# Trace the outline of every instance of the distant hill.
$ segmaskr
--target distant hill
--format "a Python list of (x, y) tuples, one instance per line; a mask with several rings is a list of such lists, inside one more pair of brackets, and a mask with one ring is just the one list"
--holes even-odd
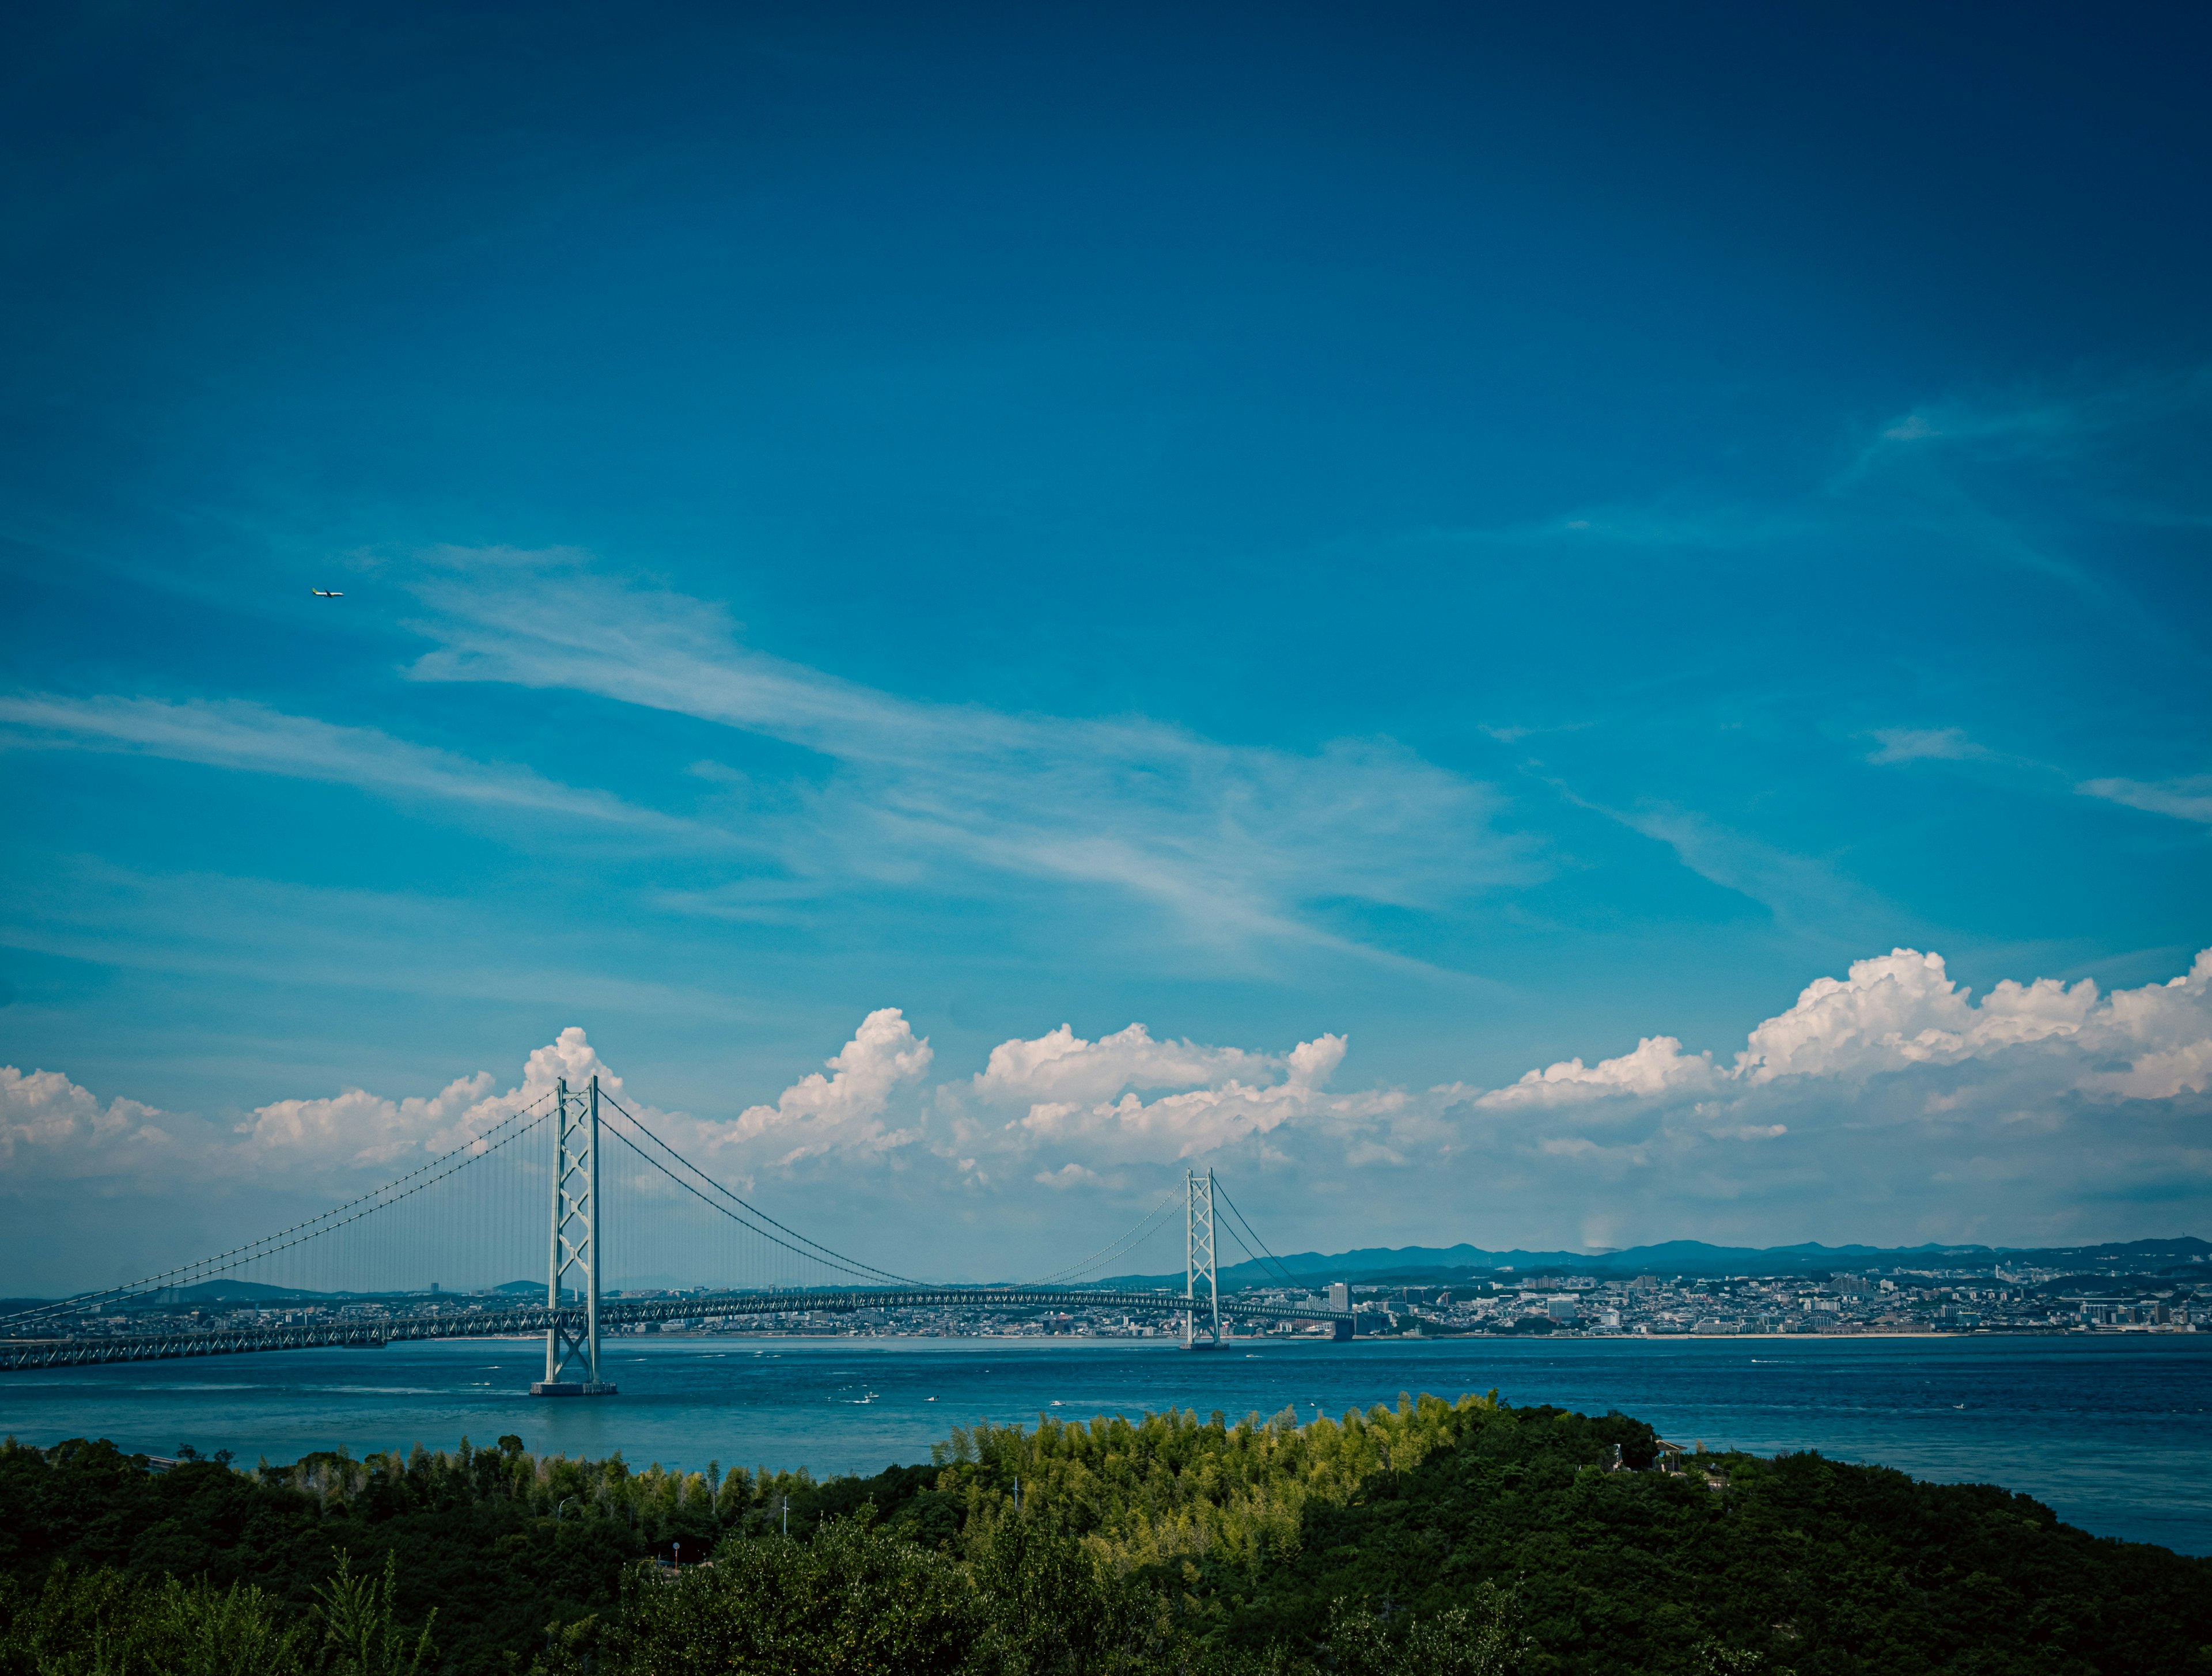
[[(1988, 1268), (2001, 1265), (2092, 1272), (2151, 1272), (2178, 1266), (2212, 1264), (2212, 1244), (2194, 1236), (2062, 1248), (2009, 1248), (1969, 1244), (1884, 1248), (1859, 1244), (1829, 1246), (1811, 1242), (1763, 1248), (1723, 1247), (1687, 1239), (1610, 1251), (1491, 1251), (1466, 1243), (1443, 1248), (1365, 1248), (1335, 1254), (1299, 1253), (1281, 1258), (1282, 1270), (1317, 1284), (1340, 1279), (1368, 1284), (1437, 1284), (1469, 1278), (1547, 1273), (1698, 1275), (1807, 1273), (1871, 1267)], [(1222, 1266), (1219, 1280), (1225, 1288), (1259, 1285), (1280, 1278), (1268, 1264), (1246, 1262)], [(1123, 1276), (1097, 1284), (1113, 1286), (1154, 1286), (1182, 1281), (1181, 1272), (1168, 1275)]]
[[(1607, 1251), (1491, 1250), (1464, 1243), (1446, 1247), (1369, 1248), (1333, 1254), (1303, 1252), (1282, 1257), (1281, 1270), (1316, 1288), (1339, 1279), (1369, 1284), (1440, 1284), (1541, 1275), (1629, 1276), (1639, 1273), (1692, 1276), (1811, 1274), (1879, 1268), (1992, 1269), (2000, 1266), (2086, 1275), (2136, 1275), (2185, 1269), (2212, 1280), (2212, 1242), (2187, 1236), (2058, 1248), (2017, 1248), (1935, 1243), (1895, 1248), (1806, 1242), (1765, 1248), (1726, 1247), (1687, 1239)], [(425, 1296), (418, 1293), (316, 1292), (233, 1279), (217, 1279), (118, 1302), (117, 1309), (197, 1308), (229, 1303), (257, 1306), (410, 1300)], [(1219, 1280), (1226, 1290), (1281, 1283), (1281, 1274), (1271, 1265), (1249, 1261), (1222, 1266)], [(1128, 1274), (1080, 1284), (1099, 1287), (1181, 1288), (1182, 1272)], [(514, 1279), (490, 1290), (509, 1296), (540, 1296), (544, 1281)], [(0, 1317), (43, 1307), (55, 1299), (0, 1299)], [(674, 1291), (702, 1283), (653, 1276), (651, 1284)]]
[(246, 1303), (267, 1306), (287, 1303), (319, 1302), (332, 1296), (348, 1296), (351, 1294), (329, 1294), (227, 1278), (140, 1295), (131, 1300), (135, 1304), (197, 1307), (217, 1303)]

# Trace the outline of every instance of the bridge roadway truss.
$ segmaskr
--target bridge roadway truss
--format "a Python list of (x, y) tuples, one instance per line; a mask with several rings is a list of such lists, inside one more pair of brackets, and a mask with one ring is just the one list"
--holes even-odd
[[(555, 1309), (538, 1303), (441, 1310), (384, 1318), (46, 1339), (0, 1340), (0, 1372), (310, 1348), (374, 1348), (390, 1343), (539, 1333), (559, 1328), (573, 1335), (583, 1328), (586, 1310), (580, 1305)], [(1117, 1309), (1127, 1314), (1180, 1315), (1189, 1307), (1186, 1296), (1174, 1292), (1011, 1286), (796, 1290), (726, 1292), (682, 1298), (601, 1299), (598, 1307), (600, 1327), (698, 1319), (937, 1307), (979, 1310)], [(1222, 1296), (1218, 1313), (1234, 1319), (1329, 1323), (1339, 1338), (1350, 1337), (1352, 1316), (1322, 1308), (1271, 1304)]]

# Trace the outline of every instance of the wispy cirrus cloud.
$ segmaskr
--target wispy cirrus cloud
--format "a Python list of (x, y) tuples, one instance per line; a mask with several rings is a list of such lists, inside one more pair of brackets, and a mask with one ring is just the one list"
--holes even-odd
[(2081, 793), (2139, 810), (2199, 823), (2212, 824), (2212, 775), (2196, 775), (2158, 782), (2146, 782), (2124, 778), (2102, 778), (2083, 781), (2075, 788)]
[(1410, 532), (1405, 539), (1414, 545), (1572, 551), (1613, 548), (1651, 551), (1718, 552), (1758, 550), (1803, 535), (1813, 525), (1802, 512), (1778, 506), (1760, 507), (1735, 503), (1692, 504), (1680, 497), (1670, 497), (1646, 505), (1602, 505), (1503, 526), (1431, 526)]
[[(1856, 430), (1844, 440), (1845, 458), (1840, 468), (1771, 501), (1700, 500), (1674, 492), (1647, 502), (1592, 504), (1508, 525), (1425, 528), (1407, 533), (1409, 543), (1563, 551), (1612, 547), (1651, 552), (1755, 552), (1881, 531), (1933, 531), (1965, 538), (1966, 547), (2080, 586), (2087, 581), (2084, 568), (1970, 492), (1952, 472), (1961, 465), (2074, 456), (2111, 446), (2134, 433), (2212, 409), (2212, 368), (2130, 377), (2094, 387), (2014, 391), (1931, 401)], [(2202, 525), (2204, 509), (2127, 506), (2124, 515), (2152, 523)]]
[(201, 871), (167, 871), (130, 869), (85, 857), (40, 857), (41, 890), (0, 893), (0, 944), (67, 961), (90, 962), (174, 985), (276, 984), (293, 993), (324, 992), (341, 1014), (351, 1011), (362, 993), (397, 988), (447, 1005), (489, 994), (528, 999), (535, 1005), (568, 1005), (690, 1019), (709, 1030), (755, 1014), (730, 988), (658, 974), (631, 975), (580, 961), (558, 923), (517, 926), (475, 896), (289, 882)]
[(1972, 740), (1959, 727), (1936, 729), (1895, 728), (1875, 730), (1872, 735), (1878, 747), (1866, 756), (1869, 763), (1885, 765), (1922, 760), (1962, 761), (1989, 757), (1992, 753)]
[(1826, 859), (1787, 850), (1719, 823), (1700, 811), (1655, 802), (1624, 811), (1594, 801), (1560, 784), (1557, 788), (1566, 800), (1667, 846), (1686, 869), (1765, 908), (1778, 923), (1833, 939), (1849, 937), (1853, 928), (1875, 920), (1895, 923), (1898, 912), (1872, 890), (1853, 880)]
[[(1936, 538), (1948, 556), (2037, 574), (2131, 620), (2140, 631), (2158, 635), (2161, 623), (2115, 586), (2105, 569), (2075, 550), (2080, 531), (2033, 510), (2036, 501), (2016, 492), (2004, 472), (2049, 459), (2111, 461), (2142, 438), (2203, 423), (2212, 414), (2212, 367), (2124, 377), (2099, 386), (2005, 391), (1929, 401), (1840, 437), (1840, 466), (1762, 501), (1668, 494), (1645, 502), (1589, 504), (1508, 525), (1417, 529), (1406, 533), (1407, 543), (1568, 553), (1610, 549), (1659, 555), (1795, 553), (1801, 562), (1836, 563), (1858, 550)], [(2204, 528), (2212, 508), (2174, 500), (2169, 477), (2157, 497), (2121, 489), (2117, 481), (2076, 508), (2093, 519), (2160, 528)]]
[(168, 700), (111, 695), (82, 698), (47, 694), (0, 695), (0, 748), (88, 750), (143, 755), (229, 769), (349, 785), (389, 795), (561, 815), (595, 823), (672, 828), (669, 817), (623, 803), (606, 792), (560, 784), (523, 767), (477, 762), (454, 753), (406, 742), (376, 729), (337, 725), (240, 700)]
[(2205, 407), (2212, 399), (2212, 367), (2142, 373), (2089, 387), (2021, 389), (1978, 400), (1957, 397), (1920, 405), (1880, 425), (1858, 459), (1862, 467), (1890, 450), (1967, 447), (2008, 454), (2045, 457), (2079, 451), (2130, 430)]
[(590, 693), (626, 705), (690, 716), (813, 750), (836, 766), (831, 781), (793, 817), (794, 870), (860, 871), (947, 860), (988, 871), (1102, 887), (1156, 904), (1197, 934), (1228, 941), (1268, 936), (1352, 948), (1306, 911), (1317, 900), (1349, 900), (1444, 913), (1489, 888), (1528, 880), (1540, 871), (1526, 843), (1494, 828), (1502, 797), (1384, 738), (1338, 740), (1309, 754), (1224, 744), (1152, 720), (1040, 716), (903, 699), (746, 648), (723, 609), (690, 596), (623, 585), (599, 574), (580, 553), (444, 550), (414, 586), (427, 613), (410, 626), (437, 644), (410, 671), (421, 681), (493, 681)]

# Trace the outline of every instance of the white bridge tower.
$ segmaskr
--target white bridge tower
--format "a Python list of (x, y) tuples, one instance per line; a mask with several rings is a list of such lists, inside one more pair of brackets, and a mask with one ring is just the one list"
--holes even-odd
[[(1218, 1347), (1222, 1335), (1216, 1268), (1212, 1169), (1201, 1175), (1186, 1169), (1187, 1272), (1184, 1346), (1188, 1349), (1210, 1349)], [(1201, 1303), (1210, 1324), (1208, 1339), (1201, 1344), (1198, 1338)], [(1206, 1290), (1202, 1295), (1197, 1290), (1201, 1283)]]
[[(600, 1281), (598, 1245), (599, 1090), (596, 1073), (586, 1094), (571, 1096), (564, 1078), (557, 1083), (555, 1115), (550, 1254), (545, 1378), (532, 1385), (532, 1394), (547, 1396), (612, 1395), (617, 1388), (601, 1380), (599, 1321)], [(574, 1306), (564, 1303), (564, 1290), (574, 1296)]]

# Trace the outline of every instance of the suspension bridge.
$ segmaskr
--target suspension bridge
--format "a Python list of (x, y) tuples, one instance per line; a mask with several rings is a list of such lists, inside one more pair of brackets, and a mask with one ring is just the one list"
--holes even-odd
[[(400, 1342), (544, 1334), (546, 1370), (532, 1394), (550, 1397), (615, 1394), (601, 1362), (605, 1336), (672, 1323), (884, 1310), (944, 1309), (1006, 1314), (1101, 1309), (1176, 1319), (1185, 1347), (1210, 1350), (1223, 1342), (1224, 1321), (1323, 1324), (1340, 1339), (1353, 1334), (1347, 1293), (1262, 1300), (1221, 1292), (1216, 1256), (1217, 1226), (1295, 1294), (1306, 1289), (1260, 1241), (1212, 1171), (1192, 1171), (1128, 1233), (1079, 1262), (1029, 1284), (939, 1285), (913, 1280), (846, 1256), (763, 1211), (665, 1142), (593, 1078), (574, 1091), (564, 1080), (414, 1171), (295, 1225), (125, 1285), (45, 1304), (0, 1320), (0, 1372), (324, 1347), (370, 1348)], [(1181, 1222), (1185, 1276), (1181, 1292), (1085, 1283), (1171, 1231)], [(204, 1323), (188, 1304), (219, 1280), (244, 1283), (271, 1304)], [(508, 1278), (536, 1248), (544, 1265), (544, 1288)]]

